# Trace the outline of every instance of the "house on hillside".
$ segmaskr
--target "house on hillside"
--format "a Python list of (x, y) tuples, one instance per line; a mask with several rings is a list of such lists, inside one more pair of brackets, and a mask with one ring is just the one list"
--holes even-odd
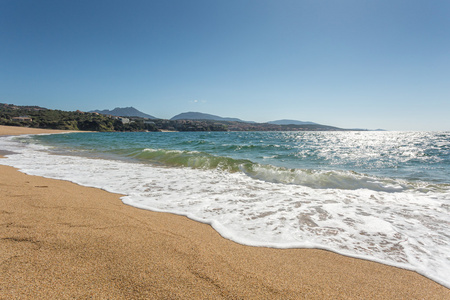
[(117, 118), (123, 123), (121, 124), (125, 124), (130, 123), (130, 119), (121, 117)]
[(20, 116), (18, 117), (13, 117), (12, 119), (13, 121), (26, 122), (32, 122), (32, 118), (31, 118), (28, 116)]

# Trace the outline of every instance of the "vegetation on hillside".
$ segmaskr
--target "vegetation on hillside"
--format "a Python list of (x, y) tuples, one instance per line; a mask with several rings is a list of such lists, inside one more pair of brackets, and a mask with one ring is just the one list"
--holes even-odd
[(19, 106), (0, 103), (0, 125), (20, 126), (37, 128), (71, 130), (94, 131), (158, 131), (162, 130), (183, 131), (227, 131), (227, 126), (215, 122), (183, 120), (172, 121), (170, 120), (151, 120), (137, 117), (123, 118), (95, 113), (82, 112), (80, 111), (72, 112), (57, 110), (52, 110), (35, 106)]

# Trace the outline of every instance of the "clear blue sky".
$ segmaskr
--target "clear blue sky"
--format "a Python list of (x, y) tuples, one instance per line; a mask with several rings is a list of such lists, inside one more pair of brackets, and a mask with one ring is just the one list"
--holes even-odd
[(262, 122), (280, 119), (294, 119), (349, 128), (382, 128), (392, 130), (450, 130), (450, 0), (377, 0), (373, 1), (349, 0), (271, 0), (127, 0), (71, 0), (0, 0), (0, 102), (21, 105), (37, 105), (54, 109), (86, 111), (131, 106), (159, 118), (169, 118), (181, 112), (195, 111)]

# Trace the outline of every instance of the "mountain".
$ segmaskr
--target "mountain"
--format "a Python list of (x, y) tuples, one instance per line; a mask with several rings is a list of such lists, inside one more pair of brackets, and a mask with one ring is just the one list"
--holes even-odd
[(267, 123), (271, 124), (284, 125), (319, 125), (316, 123), (307, 121), (305, 122), (303, 121), (293, 120), (281, 119), (283, 120), (279, 120), (267, 122)]
[(237, 118), (224, 118), (219, 116), (208, 114), (197, 112), (185, 112), (187, 113), (182, 113), (175, 116), (170, 119), (173, 120), (207, 120), (224, 121), (245, 122), (250, 123), (254, 123), (241, 120)]
[(156, 117), (146, 114), (138, 110), (133, 107), (129, 107), (121, 108), (118, 107), (112, 110), (94, 110), (89, 112), (94, 113), (100, 113), (100, 114), (117, 116), (126, 117), (139, 117), (151, 119), (156, 119)]

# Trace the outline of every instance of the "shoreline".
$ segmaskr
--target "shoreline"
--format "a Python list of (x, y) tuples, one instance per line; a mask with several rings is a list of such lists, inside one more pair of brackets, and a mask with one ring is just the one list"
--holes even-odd
[[(367, 298), (384, 299), (415, 298), (438, 299), (450, 298), (450, 290), (427, 278), (414, 272), (369, 261), (347, 257), (324, 250), (310, 249), (279, 249), (244, 246), (223, 238), (210, 226), (181, 216), (138, 209), (121, 203), (120, 196), (97, 189), (80, 186), (70, 182), (26, 175), (11, 167), (0, 165), (0, 200), (2, 220), (0, 243), (1, 272), (0, 279), (0, 298), (29, 297), (65, 298), (76, 297), (115, 298), (305, 298)], [(38, 134), (36, 130), (16, 132), (8, 127), (8, 135), (27, 134)], [(65, 131), (37, 130), (43, 133), (57, 133)], [(4, 135), (5, 126), (0, 126), (0, 135)]]
[(82, 131), (66, 130), (48, 129), (34, 128), (15, 126), (10, 126), (0, 125), (0, 136), (18, 135), (29, 134), (44, 134), (59, 133), (80, 132), (90, 132), (88, 131)]

